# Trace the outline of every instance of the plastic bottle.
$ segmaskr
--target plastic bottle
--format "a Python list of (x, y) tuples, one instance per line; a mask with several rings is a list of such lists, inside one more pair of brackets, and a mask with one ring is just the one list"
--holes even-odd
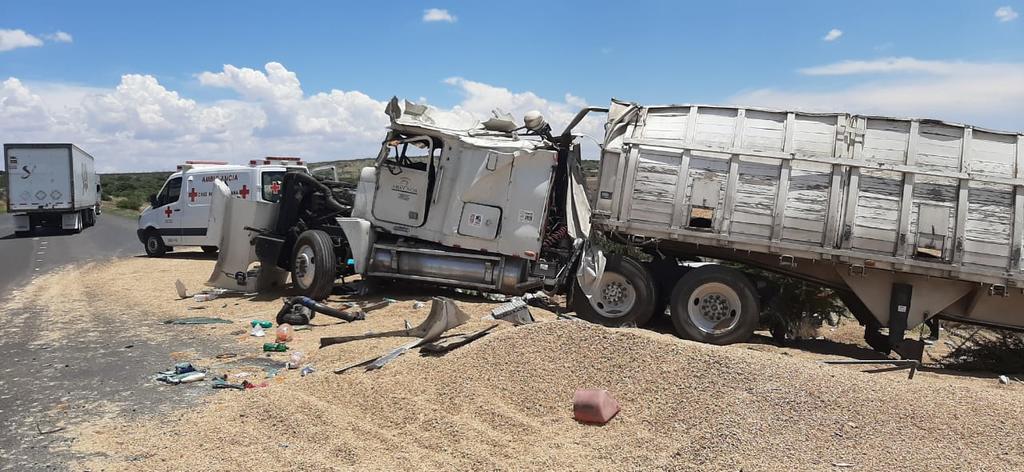
[(304, 354), (300, 351), (293, 351), (290, 355), (289, 362), (288, 360), (287, 367), (289, 369), (295, 369), (299, 368), (299, 367), (302, 362), (304, 358)]
[(276, 342), (281, 343), (290, 341), (292, 339), (293, 329), (291, 325), (287, 323), (283, 323), (285, 324), (280, 324), (276, 330)]
[(280, 343), (263, 343), (263, 351), (268, 352), (286, 352), (288, 349), (286, 344)]
[(250, 332), (250, 336), (259, 337), (261, 337), (265, 336), (265, 332), (262, 326), (258, 325), (254, 326)]

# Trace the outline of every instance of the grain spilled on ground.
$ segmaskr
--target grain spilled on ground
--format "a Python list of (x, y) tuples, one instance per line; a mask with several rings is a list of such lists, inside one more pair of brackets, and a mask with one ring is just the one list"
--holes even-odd
[[(265, 389), (219, 394), (203, 408), (138, 423), (98, 423), (83, 431), (77, 449), (96, 456), (82, 465), (91, 470), (250, 470), (255, 463), (288, 470), (507, 469), (563, 470), (658, 469), (738, 470), (831, 469), (836, 464), (855, 464), (858, 470), (1011, 470), (1024, 468), (1021, 414), (1024, 403), (1019, 390), (991, 390), (898, 381), (742, 349), (705, 346), (635, 330), (613, 330), (578, 322), (560, 321), (506, 329), (438, 359), (409, 354), (379, 372), (338, 375), (322, 373)], [(572, 391), (582, 387), (608, 388), (624, 406), (621, 414), (605, 427), (579, 425), (570, 418)], [(318, 364), (337, 364), (334, 353), (325, 348), (318, 357)]]

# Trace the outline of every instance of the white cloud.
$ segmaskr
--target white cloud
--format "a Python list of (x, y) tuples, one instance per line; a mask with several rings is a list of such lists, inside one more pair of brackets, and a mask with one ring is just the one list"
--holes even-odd
[(457, 21), (457, 17), (451, 14), (445, 9), (430, 8), (424, 11), (422, 19), (423, 22), (444, 22), (453, 23)]
[(72, 43), (73, 39), (72, 35), (63, 31), (59, 31), (45, 36), (46, 39), (53, 42), (64, 43)]
[(1018, 18), (1019, 14), (1010, 6), (1002, 6), (997, 9), (994, 13), (994, 15), (998, 20), (1000, 22), (1008, 22)]
[(19, 29), (0, 29), (0, 52), (8, 51), (20, 48), (29, 47), (37, 47), (43, 45), (43, 41), (37, 37), (27, 33), (23, 30)]
[[(164, 86), (153, 75), (125, 74), (114, 88), (54, 83), (25, 83), (14, 77), (0, 83), (0, 135), (11, 141), (73, 141), (97, 157), (101, 171), (166, 170), (186, 159), (203, 158), (243, 162), (264, 155), (297, 155), (311, 161), (375, 156), (389, 121), (384, 112), (387, 100), (378, 100), (358, 91), (331, 90), (307, 95), (295, 73), (274, 61), (259, 69), (226, 65), (220, 70), (196, 74), (200, 86), (230, 89), (238, 98), (206, 102), (196, 101)], [(569, 93), (559, 100), (549, 100), (527, 91), (519, 92), (461, 78), (445, 80), (464, 95), (456, 106), (441, 111), (486, 120), (493, 108), (502, 108), (520, 119), (527, 110), (540, 109), (558, 133), (585, 102)], [(599, 119), (586, 120), (578, 130), (599, 137), (602, 132)]]
[(852, 84), (813, 91), (794, 89), (765, 88), (741, 93), (730, 98), (731, 103), (778, 108), (862, 113), (933, 118), (1001, 129), (1024, 130), (1024, 118), (1018, 110), (1024, 109), (1024, 63), (987, 63), (955, 61), (921, 60), (913, 58), (887, 58), (868, 61), (847, 61), (802, 69), (801, 73), (810, 76), (841, 76), (862, 77)]
[(823, 41), (830, 42), (835, 41), (843, 35), (843, 31), (836, 29), (831, 29), (822, 39)]

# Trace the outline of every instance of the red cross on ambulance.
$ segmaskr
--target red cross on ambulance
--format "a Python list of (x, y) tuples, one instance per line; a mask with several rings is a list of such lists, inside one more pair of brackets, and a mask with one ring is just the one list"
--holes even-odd
[(243, 185), (240, 191), (238, 192), (242, 199), (247, 199), (248, 196), (250, 192), (246, 185)]
[(165, 214), (167, 218), (170, 218), (172, 214), (172, 211), (170, 207), (166, 207), (164, 211)]
[(198, 195), (198, 194), (193, 186), (188, 194), (188, 198), (189, 197), (191, 202), (195, 202)]

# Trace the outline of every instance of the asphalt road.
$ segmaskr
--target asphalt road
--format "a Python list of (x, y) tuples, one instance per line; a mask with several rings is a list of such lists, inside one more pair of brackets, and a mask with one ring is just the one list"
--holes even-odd
[[(185, 338), (157, 342), (135, 335), (131, 326), (97, 327), (88, 323), (69, 327), (66, 337), (54, 342), (39, 341), (32, 335), (55, 323), (46, 306), (29, 306), (23, 309), (0, 311), (0, 471), (42, 471), (67, 470), (74, 457), (70, 450), (72, 439), (58, 434), (66, 426), (89, 421), (108, 413), (127, 418), (150, 413), (164, 407), (185, 408), (200, 396), (213, 391), (208, 388), (179, 388), (161, 385), (152, 380), (154, 373), (173, 364), (171, 352), (191, 349), (203, 356), (211, 355), (220, 347), (204, 341)], [(0, 218), (0, 305), (11, 291), (24, 286), (33, 277), (67, 264), (141, 255), (145, 251), (135, 235), (136, 221), (127, 218), (105, 214), (98, 217), (96, 225), (78, 234), (51, 232), (20, 238), (14, 236), (12, 217), (4, 213)], [(94, 405), (105, 405), (113, 411), (93, 411)], [(98, 314), (84, 310), (79, 316), (93, 317)]]
[(66, 264), (87, 261), (105, 260), (112, 257), (136, 255), (145, 252), (136, 236), (137, 221), (109, 214), (100, 215), (95, 226), (88, 228), (77, 234), (64, 233), (52, 230), (41, 231), (31, 236), (19, 237), (14, 236), (13, 216), (6, 214), (0, 214), (0, 288), (0, 300), (4, 299), (9, 291), (22, 285), (34, 276), (39, 275)]

